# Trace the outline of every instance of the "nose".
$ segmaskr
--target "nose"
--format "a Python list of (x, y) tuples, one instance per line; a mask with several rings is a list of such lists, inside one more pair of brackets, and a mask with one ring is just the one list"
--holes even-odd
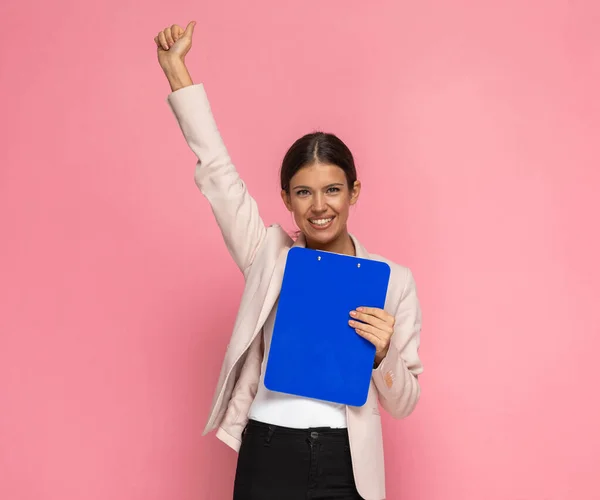
[(313, 204), (312, 208), (313, 212), (317, 213), (321, 213), (326, 211), (327, 210), (327, 206), (326, 204), (324, 195), (321, 193), (316, 193), (313, 199)]

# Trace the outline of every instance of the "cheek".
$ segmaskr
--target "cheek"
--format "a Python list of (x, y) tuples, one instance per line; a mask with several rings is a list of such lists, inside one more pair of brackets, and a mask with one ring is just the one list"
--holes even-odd
[(336, 211), (340, 218), (347, 218), (349, 213), (350, 205), (348, 197), (341, 197), (330, 203), (331, 208)]
[(296, 220), (303, 219), (310, 207), (310, 204), (300, 199), (294, 199), (291, 203), (291, 211), (293, 215)]

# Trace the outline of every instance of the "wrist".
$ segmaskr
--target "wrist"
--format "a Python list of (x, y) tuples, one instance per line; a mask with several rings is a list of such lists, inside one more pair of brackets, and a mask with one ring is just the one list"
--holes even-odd
[(180, 71), (185, 68), (185, 60), (178, 56), (171, 56), (164, 60), (162, 66), (165, 73), (174, 73)]
[(382, 363), (386, 356), (387, 355), (388, 349), (384, 350), (386, 351), (380, 353), (376, 353), (374, 361), (374, 365), (373, 368), (376, 369), (378, 368), (381, 363)]
[(167, 60), (163, 65), (163, 70), (169, 82), (172, 91), (175, 91), (179, 89), (193, 84), (193, 82), (183, 59), (178, 58), (174, 58)]

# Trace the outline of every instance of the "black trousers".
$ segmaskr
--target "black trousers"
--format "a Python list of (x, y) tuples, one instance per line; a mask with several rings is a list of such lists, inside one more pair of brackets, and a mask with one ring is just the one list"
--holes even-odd
[(250, 420), (243, 434), (242, 443), (238, 458), (234, 489), (234, 500), (361, 500), (354, 482), (347, 429), (326, 428), (294, 429), (272, 425)]

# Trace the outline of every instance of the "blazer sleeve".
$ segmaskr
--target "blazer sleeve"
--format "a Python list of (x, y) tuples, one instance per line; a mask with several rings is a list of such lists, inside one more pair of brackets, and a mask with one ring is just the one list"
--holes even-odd
[(167, 101), (190, 148), (198, 159), (195, 172), (195, 183), (209, 202), (229, 252), (238, 266), (246, 276), (258, 248), (266, 235), (266, 228), (260, 216), (256, 202), (249, 194), (245, 184), (239, 175), (228, 153), (216, 124), (203, 84), (194, 84), (168, 94)]
[(409, 415), (414, 409), (420, 397), (420, 387), (417, 376), (424, 371), (418, 354), (421, 326), (421, 311), (413, 276), (410, 270), (406, 269), (407, 274), (404, 287), (398, 307), (395, 313), (395, 326), (387, 355), (373, 372), (373, 379), (378, 392), (378, 397), (381, 405), (392, 417), (400, 419)]
[[(237, 418), (228, 425), (229, 433), (222, 426), (217, 430), (217, 436), (235, 450), (239, 451), (242, 442), (231, 434), (242, 435), (243, 430), (248, 421), (247, 414), (255, 398), (257, 392), (260, 379), (264, 348), (263, 334), (258, 334), (249, 348), (247, 356), (244, 362), (229, 401), (229, 408), (233, 407), (232, 411), (237, 415)], [(237, 428), (237, 432), (233, 432), (233, 428)]]

